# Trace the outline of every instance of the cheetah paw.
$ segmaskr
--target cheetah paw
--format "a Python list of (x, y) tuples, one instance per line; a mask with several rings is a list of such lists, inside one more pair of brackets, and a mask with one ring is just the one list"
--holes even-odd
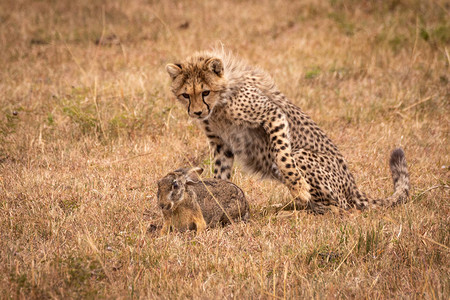
[(305, 184), (304, 186), (303, 184), (301, 189), (292, 189), (291, 192), (292, 197), (293, 195), (294, 201), (297, 203), (295, 204), (301, 207), (299, 208), (306, 208), (311, 199), (311, 195), (309, 192), (309, 185)]

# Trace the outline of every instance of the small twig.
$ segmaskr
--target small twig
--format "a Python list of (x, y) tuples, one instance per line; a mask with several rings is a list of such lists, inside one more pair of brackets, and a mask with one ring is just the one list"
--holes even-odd
[(106, 136), (101, 119), (100, 112), (99, 113), (99, 108), (97, 100), (97, 77), (95, 77), (94, 82), (94, 90), (93, 101), (95, 105), (97, 116), (100, 127), (100, 129), (102, 133), (104, 138), (106, 139)]
[(206, 285), (213, 276), (216, 276), (214, 275), (218, 272), (213, 272), (215, 273), (210, 274), (206, 280), (207, 281), (203, 282), (202, 287), (203, 291), (206, 291), (205, 287)]
[(449, 189), (447, 188), (450, 188), (449, 186), (445, 185), (435, 185), (437, 186), (433, 186), (425, 190), (419, 194), (418, 193), (417, 197), (421, 196), (426, 193), (430, 191), (441, 187)]
[(283, 299), (286, 299), (286, 284), (288, 269), (288, 265), (286, 262), (285, 265), (284, 275), (283, 286)]
[(139, 269), (138, 273), (135, 278), (133, 282), (134, 285), (136, 285), (137, 280), (138, 280), (145, 268), (143, 265), (140, 270)]
[(429, 96), (425, 98), (407, 107), (402, 110), (403, 111), (409, 110), (410, 109), (420, 104), (430, 100), (434, 97), (433, 96)]
[(411, 59), (411, 66), (414, 62), (414, 57), (418, 40), (419, 34), (419, 22), (417, 14), (416, 17), (416, 27), (415, 38), (414, 45), (412, 50)]
[(445, 245), (442, 244), (436, 241), (434, 241), (434, 240), (423, 235), (418, 234), (420, 237), (428, 241), (444, 248), (448, 251), (450, 251), (450, 248)]
[(389, 109), (394, 110), (398, 109), (399, 108), (400, 108), (403, 103), (403, 101), (400, 101), (397, 105), (389, 107)]
[(356, 246), (357, 245), (357, 241), (352, 248), (348, 253), (346, 256), (341, 262), (338, 266), (334, 271), (332, 275), (334, 275), (338, 270), (341, 266), (346, 260), (352, 252)]
[(444, 49), (449, 66), (450, 64), (450, 56), (448, 51), (446, 47)]
[(372, 283), (369, 290), (370, 292), (372, 289), (378, 281), (380, 275), (377, 275), (377, 276)]
[(167, 120), (165, 124), (165, 127), (168, 128), (169, 128), (169, 126), (170, 118), (172, 117), (171, 112), (172, 114), (173, 106), (169, 111), (167, 118)]
[(408, 119), (406, 116), (398, 111), (394, 112), (399, 115), (401, 117), (405, 119)]

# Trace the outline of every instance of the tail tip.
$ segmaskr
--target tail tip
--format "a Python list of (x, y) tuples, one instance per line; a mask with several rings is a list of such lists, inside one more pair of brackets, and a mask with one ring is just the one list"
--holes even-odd
[(404, 161), (405, 159), (405, 154), (402, 148), (397, 148), (392, 151), (390, 159), (390, 166), (393, 166), (398, 165)]

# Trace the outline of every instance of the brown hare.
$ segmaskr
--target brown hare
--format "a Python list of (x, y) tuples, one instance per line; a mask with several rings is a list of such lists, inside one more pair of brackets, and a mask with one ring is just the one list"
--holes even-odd
[(202, 179), (198, 176), (203, 172), (203, 168), (195, 167), (193, 168), (182, 168), (169, 173), (158, 182), (158, 190), (157, 194), (158, 202), (163, 214), (164, 222), (161, 230), (161, 234), (165, 234), (172, 229), (177, 229), (181, 231), (190, 230), (202, 231), (209, 227), (214, 227), (218, 225), (225, 225), (237, 221), (245, 221), (249, 219), (249, 206), (243, 191), (236, 185), (226, 180), (216, 179)]

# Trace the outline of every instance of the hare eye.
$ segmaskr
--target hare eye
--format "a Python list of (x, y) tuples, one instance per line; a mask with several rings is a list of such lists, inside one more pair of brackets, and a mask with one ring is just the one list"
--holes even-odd
[(208, 90), (206, 90), (202, 92), (202, 96), (208, 96), (210, 93), (210, 91)]
[(189, 94), (185, 93), (182, 93), (184, 94), (180, 94), (186, 99), (189, 99), (190, 98)]
[(179, 188), (179, 184), (175, 181), (172, 182), (172, 186), (174, 189), (178, 189)]

